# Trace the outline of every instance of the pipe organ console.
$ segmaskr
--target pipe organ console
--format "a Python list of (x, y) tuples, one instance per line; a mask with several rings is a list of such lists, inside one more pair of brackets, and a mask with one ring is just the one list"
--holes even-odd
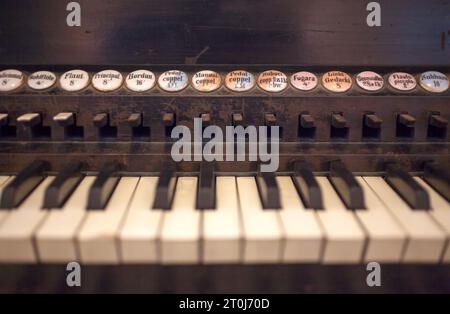
[[(65, 284), (65, 264), (78, 261), (86, 277), (81, 291), (220, 292), (370, 292), (365, 283), (367, 262), (381, 263), (384, 283), (379, 292), (450, 292), (450, 176), (449, 171), (450, 65), (449, 4), (438, 1), (381, 1), (384, 22), (380, 28), (367, 26), (365, 4), (335, 1), (258, 1), (258, 5), (240, 1), (151, 3), (144, 1), (81, 1), (81, 27), (66, 27), (65, 1), (17, 2), (7, 0), (0, 5), (0, 292), (71, 291)], [(43, 22), (41, 17), (50, 15), (55, 19)], [(401, 4), (410, 8), (402, 15)]]

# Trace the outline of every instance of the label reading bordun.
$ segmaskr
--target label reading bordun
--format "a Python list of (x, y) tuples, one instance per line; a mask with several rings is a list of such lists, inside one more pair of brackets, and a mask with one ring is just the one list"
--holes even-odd
[(228, 73), (225, 78), (225, 86), (229, 89), (236, 92), (243, 92), (247, 91), (251, 89), (255, 86), (255, 79), (252, 73), (249, 72), (244, 70), (236, 70)]
[(24, 80), (24, 76), (22, 72), (14, 69), (7, 69), (9, 70), (4, 70), (0, 72), (0, 92), (8, 92), (16, 89), (22, 85)]
[(411, 74), (403, 72), (394, 72), (396, 73), (392, 73), (389, 77), (389, 83), (393, 88), (398, 90), (401, 91), (408, 91), (413, 90), (416, 86), (417, 84), (415, 79)]
[(165, 72), (161, 74), (158, 80), (158, 83), (161, 89), (162, 89), (169, 92), (175, 92), (180, 91), (187, 87), (188, 83), (188, 77), (186, 73), (182, 71), (176, 70), (171, 70)]
[(138, 92), (142, 92), (147, 91), (154, 87), (156, 80), (155, 75), (151, 71), (145, 70), (138, 70), (128, 74), (125, 81), (126, 87), (132, 91)]
[(324, 87), (325, 88), (331, 92), (340, 93), (348, 91), (351, 87), (352, 85), (352, 80), (350, 76), (346, 73), (341, 71), (331, 71), (326, 73), (325, 73), (322, 78), (322, 83)]

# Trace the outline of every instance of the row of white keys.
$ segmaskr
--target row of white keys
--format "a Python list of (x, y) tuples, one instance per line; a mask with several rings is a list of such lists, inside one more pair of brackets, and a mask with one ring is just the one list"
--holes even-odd
[(408, 240), (403, 255), (402, 261), (413, 263), (426, 263), (439, 261), (446, 241), (446, 237), (444, 232), (432, 218), (426, 210), (412, 210), (391, 187), (380, 177), (364, 177), (364, 179), (379, 198), (394, 216), (407, 233)]
[(161, 232), (159, 236), (161, 243), (161, 263), (168, 264), (188, 264), (200, 262), (200, 241), (201, 211), (195, 209), (197, 190), (197, 177), (179, 177), (177, 181), (176, 189), (171, 210), (165, 211), (163, 215), (163, 222)]
[(216, 179), (216, 209), (212, 210), (203, 210), (202, 215), (202, 234), (203, 248), (202, 257), (204, 263), (236, 263), (241, 261), (242, 256), (241, 252), (242, 248), (242, 228), (240, 220), (239, 202), (235, 177), (219, 176)]
[(33, 236), (36, 230), (49, 212), (41, 209), (43, 202), (45, 190), (54, 178), (53, 176), (49, 176), (31, 192), (31, 194), (20, 204), (18, 208), (11, 210), (3, 220), (0, 226), (0, 261), (28, 263), (36, 263), (38, 260), (35, 250)]
[[(4, 187), (15, 177), (4, 176), (0, 176), (0, 199), (2, 194)], [(4, 209), (0, 209), (0, 224), (7, 215), (9, 212), (9, 210)]]
[(76, 261), (78, 258), (77, 248), (75, 240), (77, 232), (86, 214), (86, 206), (90, 187), (95, 180), (95, 176), (86, 176), (80, 183), (74, 192), (69, 198), (61, 209), (51, 209), (48, 216), (35, 234), (36, 244), (39, 254), (39, 258), (42, 262), (51, 263)]
[(125, 177), (121, 178), (117, 186), (104, 210), (91, 210), (87, 212), (85, 219), (76, 237), (79, 246), (80, 260), (84, 263), (94, 264), (98, 263), (107, 264), (118, 264), (120, 261), (120, 256), (117, 244), (117, 233), (125, 216), (129, 203), (132, 197), (139, 179), (138, 177)]
[(449, 263), (450, 261), (450, 243), (449, 245), (450, 237), (450, 204), (440, 195), (431, 187), (420, 178), (416, 177), (415, 176), (415, 180), (426, 190), (429, 195), (430, 199), (431, 208), (428, 212), (432, 217), (436, 221), (446, 234), (447, 240), (447, 245), (442, 257), (442, 262)]
[(257, 188), (256, 182), (254, 177), (238, 177), (237, 182), (241, 211), (243, 227), (244, 246), (243, 263), (272, 263), (281, 261), (283, 236), (282, 225), (277, 210), (266, 210), (262, 207)]
[(278, 211), (281, 218), (285, 240), (282, 261), (287, 263), (310, 262), (320, 262), (321, 255), (324, 239), (324, 235), (316, 211), (312, 209), (306, 209), (300, 199), (290, 176), (278, 176), (276, 179), (278, 184), (280, 195), (280, 199), (282, 208)]
[(316, 177), (322, 193), (324, 209), (317, 211), (320, 221), (324, 229), (326, 240), (322, 262), (325, 264), (348, 263), (359, 263), (362, 259), (363, 251), (365, 243), (365, 234), (352, 212), (346, 208), (326, 177)]
[(406, 233), (400, 225), (364, 180), (362, 177), (355, 177), (360, 185), (364, 194), (366, 209), (359, 210), (355, 210), (355, 214), (368, 236), (368, 241), (364, 257), (365, 262), (375, 261), (380, 262), (398, 262), (402, 259), (403, 250), (407, 240)]
[(161, 209), (152, 209), (153, 200), (154, 200), (158, 177), (141, 177), (138, 184), (134, 195), (129, 207), (127, 215), (118, 236), (120, 245), (122, 262), (127, 263), (154, 263), (158, 262), (160, 251), (158, 237), (161, 228), (163, 212)]

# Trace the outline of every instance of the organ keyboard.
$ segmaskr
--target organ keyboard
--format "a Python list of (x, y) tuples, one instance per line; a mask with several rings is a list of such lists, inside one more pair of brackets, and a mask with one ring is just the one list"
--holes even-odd
[[(87, 264), (153, 263), (168, 264), (261, 263), (307, 263), (342, 264), (375, 261), (393, 263), (446, 263), (450, 261), (450, 205), (446, 196), (437, 191), (433, 179), (426, 183), (427, 177), (405, 173), (393, 179), (388, 175), (353, 175), (341, 164), (343, 174), (317, 175), (310, 173), (309, 182), (304, 183), (303, 191), (317, 189), (316, 195), (312, 195), (322, 207), (310, 208), (303, 200), (301, 189), (296, 188), (297, 174), (278, 174), (272, 178), (259, 174), (212, 174), (213, 180), (202, 182), (206, 171), (203, 167), (199, 174), (176, 175), (172, 172), (142, 176), (110, 171), (116, 167), (107, 165), (105, 170), (96, 175), (86, 175), (73, 170), (73, 165), (69, 165), (69, 170), (56, 174), (45, 174), (39, 160), (16, 175), (1, 177), (1, 199), (3, 208), (0, 212), (0, 262), (29, 263), (63, 263), (78, 261)], [(416, 188), (408, 196), (422, 196), (425, 200), (419, 208), (394, 187), (412, 185)], [(216, 200), (209, 209), (199, 206), (206, 194), (202, 193), (201, 184)], [(47, 208), (44, 202), (52, 193), (62, 197), (63, 201)], [(169, 208), (154, 207), (156, 198), (168, 199)], [(449, 179), (439, 172), (439, 176), (448, 187)], [(264, 205), (266, 198), (280, 201)], [(343, 201), (342, 194), (347, 194), (348, 202)], [(357, 207), (347, 205), (356, 201)]]

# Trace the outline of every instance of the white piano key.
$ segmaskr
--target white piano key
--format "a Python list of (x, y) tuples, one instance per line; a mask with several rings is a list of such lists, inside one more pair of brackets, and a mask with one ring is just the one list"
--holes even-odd
[(365, 242), (365, 235), (352, 211), (347, 209), (339, 197), (326, 177), (317, 177), (318, 184), (321, 189), (324, 203), (324, 210), (316, 211), (325, 233), (326, 241), (323, 258), (322, 262), (326, 264), (349, 263), (357, 263), (361, 261)]
[[(4, 188), (14, 177), (15, 176), (8, 177), (10, 176), (0, 176), (0, 199)], [(0, 225), (3, 220), (8, 215), (9, 211), (9, 210), (4, 209), (0, 209)]]
[(256, 182), (254, 177), (237, 177), (237, 184), (243, 225), (244, 247), (243, 263), (258, 263), (277, 262), (281, 261), (281, 253), (283, 236), (283, 232), (280, 219), (277, 210), (263, 210), (257, 188)]
[(239, 207), (237, 190), (235, 177), (219, 177), (216, 178), (216, 210), (203, 210), (203, 231), (202, 235), (203, 241), (203, 261), (206, 263), (235, 263), (241, 261), (241, 244), (242, 230), (239, 215)]
[(195, 209), (197, 186), (197, 177), (179, 177), (178, 179), (172, 207), (173, 208), (163, 213), (163, 223), (160, 236), (161, 246), (161, 262), (167, 264), (181, 264), (198, 263), (200, 260), (200, 232), (201, 212)]
[(380, 177), (363, 177), (379, 198), (397, 219), (407, 233), (409, 240), (406, 246), (402, 261), (414, 263), (426, 263), (439, 261), (444, 248), (445, 240), (445, 234), (425, 210), (412, 210), (395, 191)]
[(80, 258), (83, 263), (98, 264), (98, 263), (111, 264), (115, 264), (119, 263), (119, 252), (116, 243), (116, 237), (139, 179), (138, 177), (126, 177), (121, 178), (106, 207), (104, 210), (88, 210), (85, 219), (77, 235), (78, 247), (79, 245)]
[(86, 214), (85, 209), (88, 197), (90, 187), (95, 180), (95, 176), (86, 176), (80, 183), (61, 209), (50, 210), (49, 214), (38, 230), (35, 235), (39, 258), (43, 262), (67, 262), (79, 260), (75, 239), (78, 230)]
[(38, 261), (35, 251), (33, 236), (35, 231), (48, 214), (48, 211), (41, 209), (43, 202), (45, 190), (54, 178), (53, 175), (45, 179), (36, 188), (17, 208), (10, 211), (0, 226), (0, 261), (9, 262), (34, 263)]
[(363, 190), (366, 206), (366, 210), (356, 210), (355, 213), (368, 235), (368, 241), (364, 258), (366, 262), (374, 261), (381, 262), (400, 262), (407, 239), (406, 233), (397, 221), (367, 184), (362, 177), (355, 177)]
[(305, 208), (300, 198), (292, 181), (291, 177), (285, 176), (279, 176), (276, 178), (279, 188), (282, 208), (279, 212), (286, 238), (283, 255), (283, 262), (319, 262), (324, 238), (323, 231), (321, 227), (315, 210)]
[(447, 239), (447, 243), (445, 251), (442, 258), (442, 262), (449, 263), (450, 261), (450, 246), (449, 242), (450, 238), (450, 204), (438, 193), (435, 190), (419, 177), (413, 177), (428, 193), (430, 198), (431, 208), (428, 212), (444, 231), (446, 235)]
[(118, 235), (121, 251), (121, 260), (125, 263), (156, 263), (159, 259), (159, 244), (157, 240), (157, 236), (161, 227), (163, 211), (159, 209), (151, 209), (155, 196), (156, 187), (158, 182), (158, 177), (141, 177), (138, 184), (132, 200), (131, 201), (124, 224)]

